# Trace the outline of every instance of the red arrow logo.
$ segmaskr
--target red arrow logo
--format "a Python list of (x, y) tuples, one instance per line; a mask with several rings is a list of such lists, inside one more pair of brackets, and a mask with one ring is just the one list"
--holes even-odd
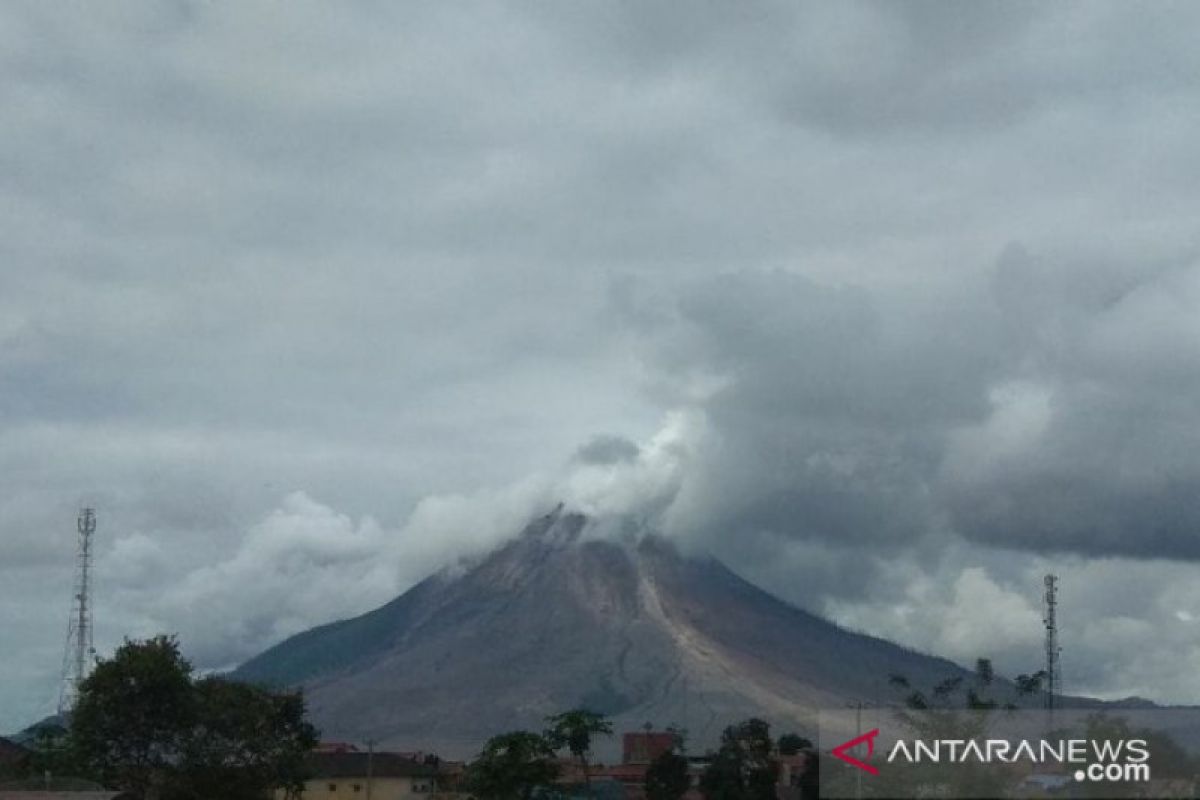
[(874, 775), (878, 775), (880, 770), (848, 754), (847, 751), (852, 749), (865, 742), (867, 746), (867, 759), (873, 754), (875, 737), (881, 732), (876, 728), (841, 744), (831, 749), (831, 754), (847, 763)]

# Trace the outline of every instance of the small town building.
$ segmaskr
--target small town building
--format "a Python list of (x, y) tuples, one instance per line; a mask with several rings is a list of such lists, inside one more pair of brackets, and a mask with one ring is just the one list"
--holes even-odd
[[(435, 760), (419, 761), (398, 753), (380, 752), (372, 753), (349, 749), (322, 749), (311, 754), (309, 761), (310, 777), (306, 782), (301, 800), (424, 800), (437, 791), (439, 770)], [(277, 799), (285, 796), (282, 791), (277, 793)]]
[(678, 734), (671, 732), (666, 732), (644, 731), (646, 732), (628, 732), (623, 734), (623, 754), (622, 763), (628, 765), (648, 765), (661, 755), (672, 750), (676, 745)]

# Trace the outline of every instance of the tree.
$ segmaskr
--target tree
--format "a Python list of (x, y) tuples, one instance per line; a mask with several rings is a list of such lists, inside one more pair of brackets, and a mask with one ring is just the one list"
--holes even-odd
[(781, 755), (794, 755), (802, 750), (813, 749), (813, 743), (807, 738), (794, 733), (789, 733), (781, 736), (778, 741), (778, 748)]
[(990, 659), (986, 658), (977, 658), (976, 663), (975, 674), (979, 682), (984, 686), (990, 686), (994, 679), (994, 668)]
[(298, 797), (304, 786), (306, 756), (317, 743), (316, 731), (304, 719), (304, 701), (299, 693), (274, 693), (258, 686), (216, 678), (206, 678), (194, 684), (198, 706), (197, 724), (186, 735), (182, 745), (175, 795), (182, 800), (222, 797), (226, 800), (254, 800), (265, 797), (276, 787)]
[(585, 785), (590, 796), (590, 779), (588, 757), (594, 735), (612, 735), (612, 723), (602, 715), (583, 709), (575, 709), (547, 718), (550, 727), (544, 736), (554, 750), (566, 747), (579, 761), (583, 770)]
[(820, 796), (820, 753), (812, 748), (807, 754), (805, 768), (800, 777), (799, 783), (801, 800), (817, 800)]
[(14, 774), (6, 777), (16, 777), (20, 775), (31, 777), (42, 777), (48, 775), (55, 777), (63, 777), (68, 776), (85, 778), (89, 775), (87, 769), (81, 765), (80, 759), (73, 746), (68, 730), (57, 723), (42, 723), (32, 731), (33, 740), (27, 744), (30, 752), (21, 762)]
[(708, 800), (774, 800), (778, 763), (773, 757), (773, 746), (768, 723), (754, 717), (735, 726), (727, 727), (722, 735), (721, 744), (712, 761), (701, 777), (701, 787)]
[(903, 674), (891, 673), (888, 678), (889, 686), (906, 693), (902, 700), (904, 707), (916, 711), (931, 711), (961, 708), (983, 712), (997, 709), (1016, 710), (1020, 700), (1040, 691), (1045, 675), (1044, 670), (1028, 675), (1017, 675), (1010, 690), (1011, 697), (1003, 704), (990, 695), (996, 683), (994, 669), (990, 658), (977, 658), (974, 673), (969, 676), (960, 675), (952, 676), (941, 681), (932, 688), (929, 696), (918, 690), (914, 690), (909, 680)]
[(159, 786), (178, 761), (185, 734), (196, 724), (197, 704), (191, 681), (192, 666), (182, 657), (177, 641), (172, 637), (162, 636), (142, 642), (126, 641), (110, 660), (101, 661), (82, 685), (71, 717), (71, 741), (83, 764), (103, 783), (120, 789), (141, 800), (155, 787)]
[(144, 642), (126, 641), (110, 660), (102, 661), (82, 685), (70, 726), (69, 749), (91, 776), (140, 800), (152, 795), (167, 800), (206, 800), (217, 796), (227, 800), (261, 800), (278, 787), (294, 793), (302, 787), (304, 759), (317, 742), (316, 732), (305, 720), (302, 695), (272, 692), (263, 688), (217, 678), (193, 681), (191, 666), (182, 656), (177, 641), (171, 637), (158, 637)]
[(660, 754), (649, 764), (644, 780), (646, 800), (679, 800), (690, 787), (689, 762), (672, 748)]
[(1022, 696), (1030, 696), (1042, 691), (1044, 681), (1047, 676), (1046, 670), (1039, 670), (1031, 674), (1020, 674), (1013, 680), (1018, 694)]
[(480, 755), (467, 771), (465, 782), (467, 789), (482, 800), (529, 800), (539, 788), (548, 788), (558, 776), (559, 770), (551, 743), (542, 736), (528, 731), (515, 731), (496, 736), (489, 740)]

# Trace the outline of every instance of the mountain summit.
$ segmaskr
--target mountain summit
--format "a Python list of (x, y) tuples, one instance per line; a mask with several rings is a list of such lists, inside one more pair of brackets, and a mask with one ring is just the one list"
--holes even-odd
[(617, 730), (673, 724), (688, 730), (693, 743), (713, 742), (724, 725), (756, 714), (782, 727), (814, 732), (816, 710), (876, 699), (891, 673), (903, 673), (919, 686), (964, 673), (957, 665), (872, 637), (853, 633), (781, 601), (745, 581), (715, 559), (683, 557), (670, 543), (650, 535), (626, 542), (588, 537), (588, 518), (559, 508), (531, 523), (522, 534), (464, 572), (433, 575), (389, 603), (362, 616), (312, 629), (286, 640), (238, 668), (235, 678), (305, 688), (312, 720), (329, 739), (376, 740), (395, 746), (421, 747), (456, 756), (472, 754), (491, 734), (524, 726), (539, 731), (546, 715), (581, 705), (614, 716)]

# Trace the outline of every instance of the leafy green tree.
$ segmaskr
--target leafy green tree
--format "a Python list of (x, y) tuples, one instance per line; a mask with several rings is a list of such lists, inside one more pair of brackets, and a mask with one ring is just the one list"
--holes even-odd
[(690, 787), (691, 781), (688, 760), (672, 748), (660, 754), (652, 761), (647, 769), (644, 781), (645, 792), (647, 800), (679, 800)]
[(302, 787), (305, 758), (317, 742), (316, 732), (304, 719), (304, 701), (299, 694), (275, 693), (263, 688), (216, 678), (195, 679), (174, 638), (162, 636), (144, 642), (126, 641), (110, 660), (102, 661), (83, 683), (71, 720), (68, 752), (86, 769), (84, 774), (140, 800), (151, 796), (165, 800), (262, 800), (278, 787), (295, 794)]
[(585, 784), (590, 796), (590, 777), (588, 756), (594, 735), (612, 735), (612, 723), (604, 716), (585, 709), (576, 709), (546, 718), (550, 726), (544, 736), (554, 750), (566, 748), (579, 760), (583, 771)]
[(814, 748), (808, 753), (804, 771), (800, 776), (799, 784), (801, 800), (819, 800), (821, 783), (820, 776), (820, 753)]
[(789, 733), (781, 736), (778, 741), (778, 748), (781, 755), (794, 755), (802, 750), (813, 749), (813, 742), (807, 738), (794, 733)]
[(9, 777), (27, 776), (40, 777), (47, 775), (58, 777), (70, 776), (84, 778), (88, 777), (88, 771), (81, 765), (79, 757), (73, 745), (67, 729), (56, 723), (39, 725), (33, 733), (33, 740), (27, 744), (29, 754)]
[(984, 686), (990, 686), (994, 679), (994, 668), (990, 659), (986, 658), (977, 658), (976, 663), (975, 674), (978, 681)]
[(221, 797), (227, 800), (255, 800), (269, 796), (273, 789), (282, 789), (291, 796), (298, 796), (304, 785), (306, 756), (318, 744), (315, 729), (304, 720), (304, 702), (300, 693), (274, 693), (258, 686), (216, 678), (206, 678), (194, 684), (198, 706), (197, 723), (184, 737), (173, 795), (181, 800)]
[(727, 727), (723, 733), (719, 749), (702, 775), (700, 784), (707, 800), (775, 800), (775, 786), (779, 766), (773, 755), (774, 747), (768, 724), (761, 719), (753, 718), (734, 726)]
[(989, 711), (1001, 708), (1014, 711), (1022, 699), (1040, 691), (1045, 677), (1045, 671), (1039, 671), (1029, 675), (1021, 674), (1014, 679), (1008, 700), (1003, 703), (991, 695), (996, 683), (994, 669), (990, 659), (980, 658), (976, 660), (975, 672), (970, 676), (957, 675), (945, 679), (934, 686), (929, 695), (913, 688), (907, 677), (898, 673), (889, 674), (889, 685), (905, 694), (902, 700), (904, 707), (916, 711), (927, 711), (965, 708), (976, 711)]
[(1047, 675), (1046, 670), (1039, 670), (1031, 674), (1018, 674), (1014, 680), (1014, 685), (1019, 696), (1030, 696), (1041, 692)]
[(482, 800), (530, 800), (539, 789), (549, 789), (559, 774), (559, 766), (555, 759), (554, 749), (544, 736), (526, 731), (515, 731), (495, 736), (488, 741), (480, 755), (467, 771), (464, 784), (468, 790)]
[(85, 767), (103, 783), (120, 789), (140, 800), (161, 786), (178, 761), (185, 735), (197, 722), (197, 703), (191, 680), (192, 667), (182, 656), (177, 641), (172, 637), (161, 636), (144, 642), (125, 641), (111, 660), (101, 661), (82, 685), (71, 717), (71, 741)]

